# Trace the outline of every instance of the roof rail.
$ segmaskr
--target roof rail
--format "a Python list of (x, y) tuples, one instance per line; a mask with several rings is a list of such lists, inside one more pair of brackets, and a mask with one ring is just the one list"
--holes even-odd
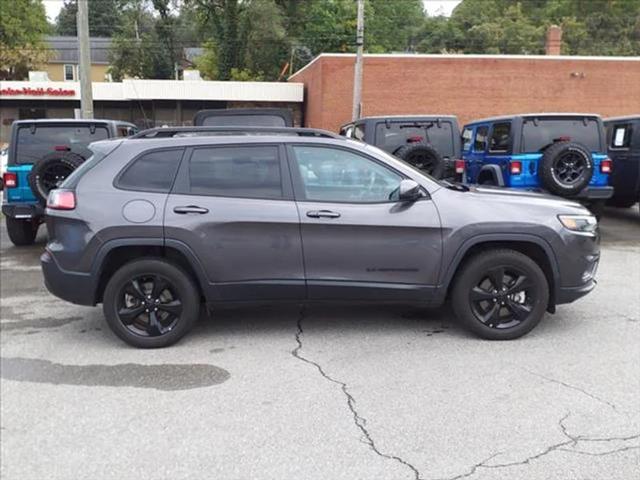
[(265, 127), (243, 126), (184, 126), (182, 127), (163, 127), (153, 128), (141, 131), (136, 134), (129, 137), (131, 139), (143, 139), (164, 138), (219, 135), (276, 135), (280, 134), (285, 135), (294, 135), (306, 137), (317, 137), (339, 139), (345, 139), (334, 133), (324, 130), (307, 128), (287, 127)]

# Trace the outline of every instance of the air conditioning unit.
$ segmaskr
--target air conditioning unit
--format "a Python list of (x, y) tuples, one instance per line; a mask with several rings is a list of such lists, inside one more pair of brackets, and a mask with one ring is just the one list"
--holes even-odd
[(200, 70), (186, 70), (186, 68), (183, 72), (183, 80), (186, 81), (201, 81), (203, 80), (200, 74)]
[(29, 71), (29, 81), (32, 82), (49, 82), (50, 80), (46, 71)]

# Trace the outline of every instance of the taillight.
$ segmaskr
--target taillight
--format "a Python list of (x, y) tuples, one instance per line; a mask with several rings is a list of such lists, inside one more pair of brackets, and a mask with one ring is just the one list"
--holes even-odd
[(47, 208), (58, 210), (71, 210), (75, 209), (76, 205), (76, 201), (74, 192), (68, 190), (64, 190), (54, 189), (49, 194), (47, 202)]
[(522, 173), (522, 163), (519, 161), (514, 161), (510, 162), (510, 173), (514, 175), (518, 175)]
[(608, 158), (603, 160), (602, 160), (600, 164), (600, 169), (601, 173), (606, 174), (607, 174), (611, 173), (612, 169), (612, 160)]
[(14, 188), (18, 186), (18, 181), (17, 174), (12, 172), (5, 172), (3, 175), (3, 184), (5, 188)]
[(460, 159), (458, 159), (454, 161), (455, 174), (464, 174), (465, 170), (465, 161)]

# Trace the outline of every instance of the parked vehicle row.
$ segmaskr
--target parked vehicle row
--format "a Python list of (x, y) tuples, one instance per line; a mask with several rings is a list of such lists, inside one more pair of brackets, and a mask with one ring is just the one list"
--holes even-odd
[(631, 116), (603, 121), (599, 116), (591, 114), (572, 114), (536, 113), (488, 118), (474, 121), (464, 126), (459, 138), (457, 120), (453, 116), (374, 117), (364, 118), (341, 127), (340, 134), (378, 146), (437, 178), (448, 178), (466, 183), (546, 192), (581, 202), (599, 216), (605, 204), (628, 207), (640, 200), (640, 116)]

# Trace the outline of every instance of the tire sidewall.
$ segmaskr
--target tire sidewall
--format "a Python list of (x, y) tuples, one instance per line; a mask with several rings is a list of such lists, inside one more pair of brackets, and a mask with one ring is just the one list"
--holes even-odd
[[(545, 274), (532, 259), (516, 251), (504, 250), (478, 256), (471, 259), (463, 268), (456, 280), (452, 296), (452, 305), (458, 319), (473, 332), (483, 338), (491, 340), (508, 340), (520, 337), (532, 330), (539, 322), (544, 314), (548, 305), (549, 293), (548, 283)], [(469, 298), (469, 291), (476, 286), (482, 277), (488, 270), (498, 266), (515, 267), (524, 271), (536, 282), (538, 297), (530, 315), (526, 320), (513, 327), (502, 330), (489, 327), (478, 320), (473, 312)]]
[(41, 176), (47, 168), (58, 163), (60, 163), (68, 167), (73, 171), (81, 165), (86, 160), (82, 156), (73, 152), (52, 152), (44, 157), (34, 165), (28, 177), (29, 184), (32, 191), (40, 203), (46, 204), (47, 199), (49, 192), (45, 192), (40, 180)]
[(12, 217), (6, 217), (7, 232), (10, 240), (16, 246), (27, 246), (33, 244), (37, 235), (39, 223), (35, 221), (17, 219)]
[(419, 152), (423, 153), (433, 158), (434, 167), (432, 172), (428, 174), (437, 179), (442, 178), (445, 172), (445, 161), (436, 149), (431, 145), (427, 143), (415, 143), (402, 146), (395, 151), (394, 155), (408, 163), (410, 163), (407, 157)]
[[(588, 186), (593, 176), (594, 166), (593, 160), (589, 151), (580, 144), (565, 142), (560, 142), (550, 146), (543, 154), (540, 165), (540, 176), (544, 188), (557, 195), (566, 196), (574, 195), (578, 193)], [(568, 153), (575, 153), (580, 155), (584, 160), (586, 164), (585, 170), (582, 174), (580, 180), (570, 185), (561, 182), (557, 177), (554, 171), (554, 166), (558, 158)]]
[[(173, 264), (161, 259), (145, 259), (128, 263), (115, 272), (108, 282), (104, 292), (103, 301), (103, 311), (108, 324), (112, 331), (120, 338), (130, 345), (140, 348), (161, 348), (174, 344), (188, 332), (196, 321), (200, 312), (200, 300), (197, 288), (187, 273)], [(183, 307), (182, 314), (176, 325), (169, 333), (156, 337), (144, 337), (128, 330), (120, 321), (117, 314), (120, 293), (125, 283), (133, 277), (146, 274), (156, 274), (169, 281), (180, 297)]]

